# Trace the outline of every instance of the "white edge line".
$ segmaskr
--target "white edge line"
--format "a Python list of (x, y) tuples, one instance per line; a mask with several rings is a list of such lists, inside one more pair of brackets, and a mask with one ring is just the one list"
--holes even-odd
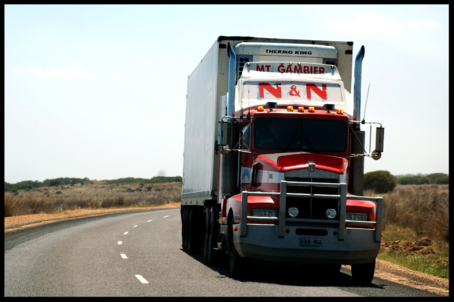
[(144, 278), (140, 275), (135, 275), (136, 277), (141, 283), (148, 284), (149, 282)]

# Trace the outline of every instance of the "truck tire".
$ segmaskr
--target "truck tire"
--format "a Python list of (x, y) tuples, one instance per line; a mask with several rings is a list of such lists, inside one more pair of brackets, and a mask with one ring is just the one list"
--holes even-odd
[(184, 234), (183, 237), (183, 250), (187, 252), (188, 250), (188, 239), (189, 227), (188, 218), (190, 210), (189, 206), (188, 208), (187, 206), (183, 215)]
[(240, 277), (242, 276), (244, 272), (243, 267), (244, 263), (244, 259), (238, 254), (233, 243), (233, 219), (229, 221), (228, 234), (228, 249), (229, 267), (229, 271), (231, 276), (235, 278)]
[(181, 206), (180, 212), (181, 220), (181, 231), (182, 245), (183, 251), (184, 249), (184, 234), (185, 230), (184, 217), (185, 207)]
[(376, 262), (374, 258), (374, 260), (372, 263), (361, 264), (351, 265), (351, 268), (352, 276), (355, 282), (362, 285), (367, 285), (371, 284), (374, 277), (375, 266)]
[(219, 263), (220, 255), (219, 251), (213, 249), (216, 244), (216, 240), (213, 239), (217, 237), (211, 233), (218, 231), (219, 227), (216, 223), (216, 217), (214, 208), (210, 208), (206, 210), (209, 214), (208, 220), (206, 220), (207, 225), (206, 226), (207, 232), (206, 232), (204, 252), (204, 257), (205, 263), (209, 266), (215, 266)]
[(208, 257), (210, 242), (209, 240), (211, 232), (210, 223), (211, 213), (210, 208), (206, 208), (205, 215), (205, 232), (203, 248), (203, 254), (204, 262), (208, 265), (210, 265), (208, 259)]
[(191, 207), (188, 217), (188, 232), (187, 245), (187, 249), (189, 254), (195, 254), (197, 251), (197, 245), (198, 227), (197, 223), (198, 217), (198, 209)]

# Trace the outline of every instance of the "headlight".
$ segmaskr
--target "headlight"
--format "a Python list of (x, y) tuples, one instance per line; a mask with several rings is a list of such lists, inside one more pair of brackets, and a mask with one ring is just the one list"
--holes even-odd
[(253, 215), (251, 216), (264, 217), (275, 217), (279, 216), (277, 214), (278, 210), (276, 209), (252, 209), (251, 214)]
[(325, 213), (328, 218), (331, 219), (335, 218), (337, 214), (336, 210), (334, 209), (327, 209)]
[(294, 218), (298, 216), (299, 212), (298, 208), (294, 207), (291, 207), (288, 209), (288, 213), (290, 217)]
[(364, 221), (368, 221), (368, 213), (362, 212), (347, 212), (346, 215), (346, 220), (351, 220)]

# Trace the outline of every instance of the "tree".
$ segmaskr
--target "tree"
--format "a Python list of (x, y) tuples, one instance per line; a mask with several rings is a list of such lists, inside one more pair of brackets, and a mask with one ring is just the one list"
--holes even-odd
[(446, 176), (441, 177), (437, 179), (435, 183), (438, 184), (449, 184), (449, 176), (446, 175)]
[(58, 186), (60, 184), (58, 179), (53, 179), (55, 180), (51, 180), (49, 186)]
[(418, 185), (425, 184), (430, 184), (430, 182), (429, 178), (428, 178), (424, 176), (424, 177), (419, 178), (417, 183)]
[(16, 185), (14, 189), (17, 191), (18, 190), (23, 190), (32, 189), (32, 186), (29, 184), (24, 183), (20, 183)]
[(399, 179), (398, 178), (398, 183), (402, 185), (412, 184), (416, 183), (414, 182), (414, 178), (410, 176), (405, 176), (403, 177)]
[(391, 173), (387, 171), (379, 170), (380, 171), (369, 172), (364, 175), (364, 190), (373, 190), (377, 193), (385, 193), (389, 192), (393, 190), (397, 184), (397, 179)]
[(445, 181), (447, 176), (448, 178), (448, 175), (443, 173), (434, 173), (427, 175), (427, 177), (432, 185), (438, 183), (438, 180), (441, 179), (445, 179)]

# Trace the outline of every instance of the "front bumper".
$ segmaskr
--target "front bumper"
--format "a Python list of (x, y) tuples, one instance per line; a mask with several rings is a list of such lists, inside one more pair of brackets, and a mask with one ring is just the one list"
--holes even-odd
[[(346, 220), (346, 205), (347, 197), (346, 184), (296, 182), (282, 180), (280, 193), (268, 192), (254, 192), (242, 191), (240, 223), (236, 225), (238, 229), (233, 235), (234, 245), (240, 256), (265, 260), (298, 263), (327, 264), (359, 264), (373, 262), (379, 252), (381, 239), (381, 227), (383, 202), (382, 197), (349, 196), (348, 199), (367, 200), (375, 201), (377, 205), (376, 216), (376, 221), (356, 221)], [(292, 219), (286, 218), (286, 197), (315, 198), (327, 198), (339, 200), (339, 220)], [(252, 195), (261, 196), (276, 196), (280, 197), (279, 217), (270, 218), (262, 217), (247, 217), (248, 197)], [(339, 195), (306, 194), (300, 193), (287, 193), (287, 186), (304, 186), (339, 187)], [(346, 223), (353, 223), (368, 226), (372, 226), (375, 228), (356, 228), (346, 227)], [(274, 222), (278, 224), (260, 224), (246, 223), (250, 219)], [(308, 245), (307, 242), (315, 239), (318, 244)], [(324, 234), (322, 235), (298, 235), (302, 233), (309, 234)], [(312, 230), (319, 230), (319, 232), (309, 232)]]
[[(236, 249), (240, 256), (250, 258), (279, 262), (305, 263), (314, 264), (342, 264), (346, 265), (368, 263), (373, 262), (377, 256), (380, 248), (380, 242), (374, 241), (375, 230), (371, 229), (349, 228), (345, 228), (345, 239), (341, 241), (338, 238), (337, 228), (316, 228), (327, 230), (327, 235), (323, 236), (309, 235), (297, 235), (295, 230), (303, 228), (299, 226), (286, 226), (286, 231), (283, 238), (278, 238), (279, 229), (277, 225), (251, 224), (246, 225), (248, 234), (245, 238), (241, 236), (240, 224), (237, 224), (238, 231), (233, 232), (233, 241)], [(313, 246), (301, 245), (303, 239), (321, 239), (322, 246)]]

